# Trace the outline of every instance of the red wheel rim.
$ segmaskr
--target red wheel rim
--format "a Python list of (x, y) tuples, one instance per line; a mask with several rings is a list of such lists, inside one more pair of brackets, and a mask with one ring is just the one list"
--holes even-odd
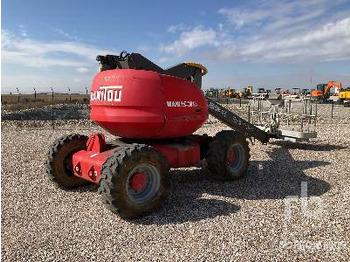
[(143, 203), (151, 200), (156, 196), (158, 192), (160, 187), (161, 179), (160, 174), (158, 170), (155, 166), (148, 164), (140, 164), (133, 169), (129, 174), (127, 178), (126, 188), (126, 192), (130, 198), (130, 200), (136, 203)]
[(147, 182), (147, 178), (145, 174), (141, 172), (136, 172), (131, 176), (129, 182), (130, 180), (130, 185), (131, 189), (137, 192), (141, 190), (146, 186)]
[(234, 151), (233, 152), (232, 147), (229, 151), (228, 149), (226, 160), (227, 160), (227, 164), (229, 164), (234, 163), (234, 162), (236, 159), (236, 155)]
[(236, 143), (232, 145), (231, 146), (227, 151), (226, 158), (226, 162), (231, 171), (236, 172), (241, 168), (244, 163), (244, 149), (241, 144)]

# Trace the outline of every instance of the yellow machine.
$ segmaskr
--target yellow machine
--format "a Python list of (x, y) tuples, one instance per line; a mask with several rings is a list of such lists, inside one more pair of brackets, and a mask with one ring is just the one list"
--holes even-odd
[(236, 90), (233, 88), (226, 88), (228, 89), (224, 89), (220, 90), (220, 97), (225, 98), (235, 98), (236, 96)]
[(226, 97), (226, 93), (225, 89), (220, 89), (219, 92), (219, 97), (224, 98)]
[(253, 93), (253, 86), (248, 86), (244, 88), (244, 97), (247, 97)]
[(343, 102), (344, 104), (344, 106), (349, 107), (350, 105), (350, 87), (349, 87), (345, 89), (341, 89), (339, 92), (339, 100)]
[(244, 88), (244, 92), (246, 96), (250, 95), (253, 91), (253, 87), (251, 86), (246, 87)]
[(252, 86), (248, 86), (243, 89), (243, 91), (235, 91), (237, 90), (233, 88), (229, 88), (223, 89), (218, 90), (218, 96), (222, 98), (245, 98), (251, 94), (252, 94), (253, 90), (253, 88)]
[(253, 90), (253, 87), (251, 86), (247, 86), (249, 87), (246, 87), (242, 90), (244, 91), (240, 91), (236, 92), (236, 98), (245, 98), (252, 94)]
[(236, 93), (236, 98), (241, 99), (239, 98), (244, 98), (245, 93), (243, 92), (245, 91), (239, 91), (237, 92)]
[(350, 100), (350, 88), (346, 88), (348, 89), (344, 89), (339, 92), (339, 99), (344, 100)]
[(236, 90), (232, 88), (229, 88), (227, 91), (227, 97), (230, 98), (234, 98), (236, 95)]

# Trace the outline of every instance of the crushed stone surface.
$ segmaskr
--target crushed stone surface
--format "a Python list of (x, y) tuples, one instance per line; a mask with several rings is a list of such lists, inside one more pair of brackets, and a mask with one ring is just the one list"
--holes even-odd
[[(55, 124), (37, 121), (4, 121), (2, 125), (1, 148), (2, 162), (1, 196), (2, 202), (1, 252), (3, 261), (181, 261), (350, 261), (350, 160), (350, 123), (321, 123), (317, 128), (319, 137), (307, 143), (295, 144), (276, 140), (266, 145), (259, 144), (251, 145), (251, 163), (246, 177), (234, 182), (219, 182), (211, 179), (206, 169), (193, 168), (171, 169), (169, 195), (161, 209), (146, 217), (130, 221), (126, 221), (109, 211), (102, 203), (94, 185), (72, 190), (62, 190), (47, 179), (43, 165), (48, 150), (53, 141), (63, 135), (73, 133), (88, 134), (102, 129), (85, 121), (62, 121)], [(228, 127), (214, 121), (209, 121), (196, 133), (212, 135)]]

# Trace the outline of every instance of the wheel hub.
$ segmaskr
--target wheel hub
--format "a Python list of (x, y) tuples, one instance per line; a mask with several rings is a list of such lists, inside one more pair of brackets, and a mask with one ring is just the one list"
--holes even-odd
[(244, 151), (242, 146), (236, 143), (232, 145), (231, 146), (227, 151), (226, 158), (226, 162), (228, 166), (231, 170), (232, 171), (237, 172), (235, 171), (239, 170), (243, 163), (244, 159)]
[(130, 200), (136, 203), (143, 203), (151, 200), (156, 196), (159, 189), (161, 180), (160, 179), (160, 175), (158, 170), (154, 165), (146, 164), (141, 164), (135, 167), (129, 174), (130, 174), (127, 179), (126, 187), (126, 191), (130, 198)]
[(145, 174), (141, 172), (135, 172), (130, 178), (130, 185), (131, 189), (137, 192), (141, 190), (146, 186), (147, 182), (147, 178)]
[(227, 155), (227, 159), (226, 157), (227, 161), (227, 165), (228, 164), (234, 163), (234, 162), (236, 159), (236, 155), (232, 148), (229, 150), (228, 149)]

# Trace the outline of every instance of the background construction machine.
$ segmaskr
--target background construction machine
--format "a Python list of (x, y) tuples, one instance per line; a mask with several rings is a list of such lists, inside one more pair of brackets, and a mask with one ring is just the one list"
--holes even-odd
[(350, 107), (350, 87), (345, 88), (347, 89), (341, 89), (339, 92), (339, 101), (345, 104), (344, 105), (344, 106), (349, 107)]
[(306, 96), (311, 94), (311, 90), (309, 89), (302, 89), (302, 93), (305, 97)]
[(243, 98), (248, 98), (248, 96), (250, 96), (252, 94), (253, 88), (252, 86), (248, 86), (244, 88), (243, 91), (240, 91), (236, 92), (236, 98), (240, 99)]
[(223, 96), (221, 97), (230, 98), (235, 98), (236, 96), (236, 90), (233, 88), (228, 88), (223, 91)]
[[(247, 98), (252, 94), (253, 87), (252, 86), (248, 86), (243, 89), (243, 91), (236, 91), (236, 89), (235, 88), (231, 88), (221, 89), (218, 91), (219, 93), (218, 97), (225, 98), (238, 98), (236, 99)], [(212, 91), (211, 91), (212, 93), (214, 92)]]
[(311, 97), (315, 99), (322, 100), (325, 102), (328, 101), (329, 98), (331, 94), (331, 88), (336, 88), (337, 92), (335, 93), (340, 94), (342, 90), (342, 82), (330, 81), (326, 84), (319, 84), (317, 85), (317, 89), (312, 91), (311, 93)]
[(215, 88), (210, 88), (210, 89), (205, 91), (205, 95), (208, 97), (218, 98), (219, 96), (219, 90)]
[(258, 92), (254, 93), (251, 94), (253, 98), (259, 98), (266, 99), (268, 98), (270, 93), (271, 93), (271, 90), (267, 89), (269, 90), (265, 90), (265, 88), (258, 88)]

